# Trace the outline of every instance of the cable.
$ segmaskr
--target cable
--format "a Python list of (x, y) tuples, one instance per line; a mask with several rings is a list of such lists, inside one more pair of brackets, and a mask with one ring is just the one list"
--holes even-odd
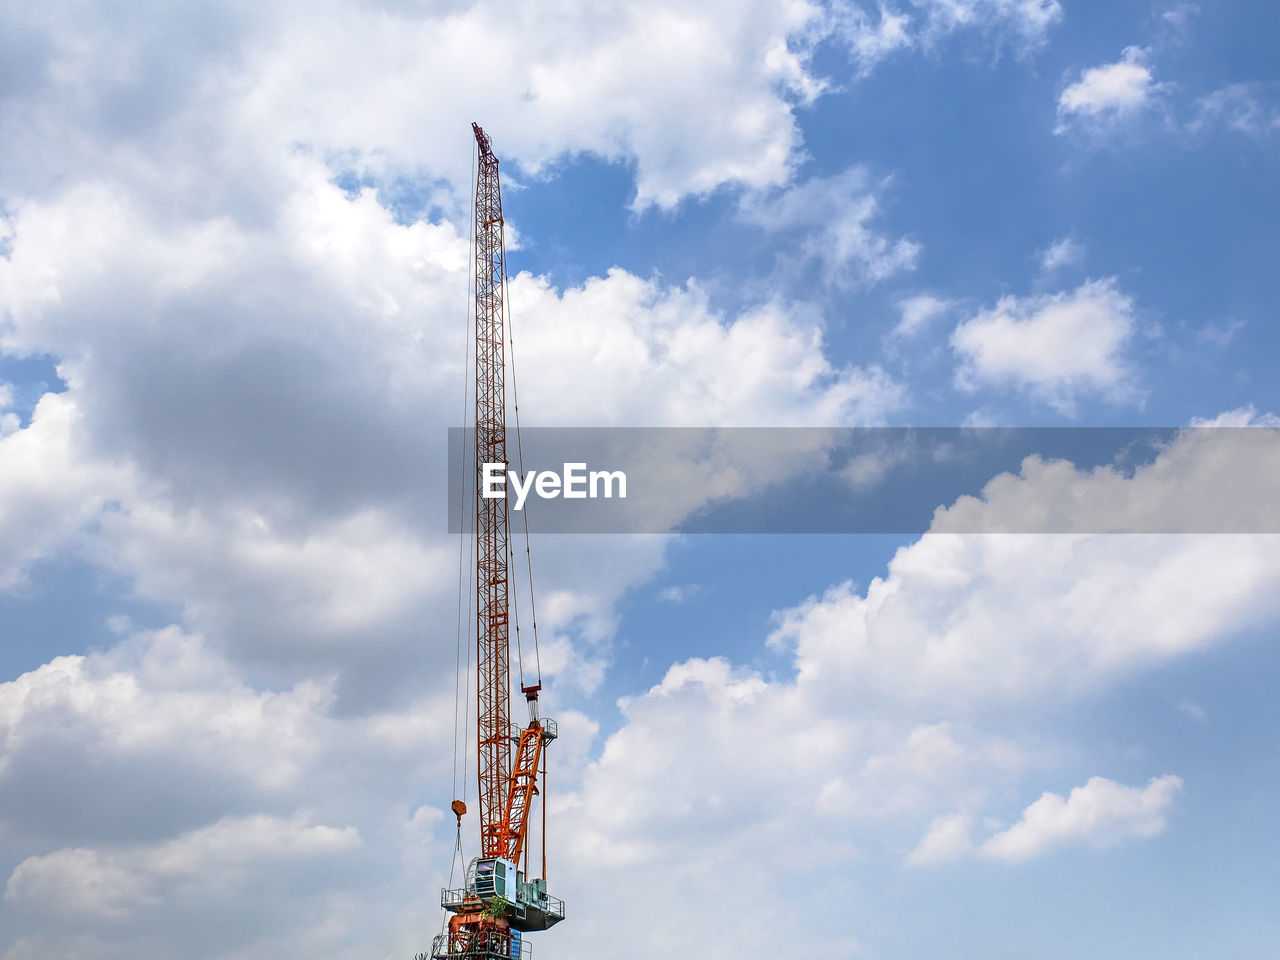
[(543, 789), (542, 816), (542, 868), (541, 877), (545, 883), (547, 877), (546, 860), (546, 830), (547, 808), (546, 795), (547, 785), (547, 753), (544, 746), (542, 757), (543, 765), (543, 770), (542, 785)]
[[(464, 881), (465, 883), (465, 860), (462, 847), (462, 840), (461, 821), (459, 817), (456, 831), (454, 853), (451, 863), (449, 881), (446, 889), (452, 891), (454, 887), (455, 871), (459, 865), (463, 866)], [(447, 933), (448, 921), (448, 912), (442, 916), (441, 935), (443, 936)]]
[[(458, 763), (458, 731), (460, 710), (465, 711), (463, 694), (462, 649), (464, 642), (463, 597), (466, 592), (464, 580), (466, 542), (467, 538), (463, 520), (470, 477), (466, 425), (469, 419), (472, 345), (472, 289), (474, 269), (474, 256), (470, 255), (474, 242), (474, 213), (470, 218), (468, 247), (469, 253), (466, 317), (466, 331), (464, 337), (463, 383), (464, 387), (462, 423), (463, 427), (461, 459), (458, 467), (460, 476), (459, 491), (459, 548), (457, 626), (457, 642), (455, 654), (455, 697), (453, 733), (453, 798), (458, 799), (459, 768)], [(475, 158), (476, 146), (472, 141), (471, 192), (474, 196), (476, 163)], [(470, 639), (468, 626), (465, 636), (466, 641)]]
[[(517, 646), (517, 656), (519, 680), (522, 690), (524, 686), (524, 674), (519, 617), (519, 598), (517, 593), (514, 604), (511, 608)], [(514, 551), (510, 548), (510, 541), (508, 541), (508, 556), (511, 566), (515, 566)]]
[[(518, 398), (518, 386), (516, 368), (514, 331), (506, 273), (504, 268), (503, 279), (504, 296), (503, 303), (509, 348), (512, 386), (513, 407), (515, 415), (518, 462), (521, 478), (525, 476), (522, 445), (522, 436)], [(536, 604), (532, 572), (529, 527), (527, 505), (522, 512), (526, 553), (527, 580), (530, 597), (532, 626), (535, 648), (535, 660), (537, 679), (537, 686), (541, 685), (540, 651), (536, 615)]]
[[(466, 570), (474, 556), (473, 538), (468, 537), (463, 520), (468, 496), (473, 487), (474, 479), (468, 454), (474, 448), (474, 438), (469, 445), (466, 426), (469, 421), (472, 371), (474, 256), (474, 232), (475, 214), (469, 217), (468, 240), (468, 281), (466, 294), (463, 377), (462, 447), (459, 465), (459, 555), (457, 621), (457, 640), (455, 654), (455, 686), (453, 764), (453, 799), (460, 799), (458, 785), (461, 778), (465, 794), (467, 751), (469, 724), (467, 715), (470, 668), (472, 593), (467, 587)], [(455, 871), (460, 864), (465, 867), (465, 857), (462, 844), (461, 815), (457, 819), (454, 852), (451, 862), (448, 889), (453, 889)], [(474, 204), (476, 159), (474, 142), (471, 153), (470, 193)], [(461, 768), (458, 763), (458, 733), (460, 712), (463, 726)], [(441, 937), (446, 936), (448, 923), (447, 914), (442, 918)], [(466, 597), (466, 619), (463, 618), (464, 593)], [(467, 650), (463, 669), (463, 647)], [(467, 550), (468, 543), (472, 543), (472, 552)]]

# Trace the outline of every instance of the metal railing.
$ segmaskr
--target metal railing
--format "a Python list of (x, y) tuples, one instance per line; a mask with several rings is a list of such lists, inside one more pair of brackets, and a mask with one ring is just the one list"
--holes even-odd
[[(454, 887), (452, 891), (442, 887), (440, 891), (440, 904), (445, 910), (460, 908), (467, 901), (467, 892), (466, 887)], [(523, 906), (534, 906), (548, 915), (560, 920), (564, 920), (564, 900), (548, 895), (547, 899), (528, 902)], [(471, 900), (475, 900), (477, 906), (483, 905), (483, 901), (472, 894)]]
[(519, 954), (514, 953), (512, 944), (504, 938), (492, 938), (482, 944), (466, 949), (450, 950), (448, 934), (441, 934), (434, 937), (430, 957), (434, 960), (518, 960), (531, 960), (532, 952), (532, 945), (522, 938), (519, 944)]
[[(558, 724), (553, 718), (540, 718), (539, 722), (544, 732), (544, 741), (550, 741), (558, 738)], [(528, 727), (514, 723), (510, 723), (508, 738), (514, 742), (519, 742), (521, 734)]]
[[(526, 907), (534, 907), (541, 910), (549, 916), (563, 921), (565, 914), (564, 901), (560, 898), (548, 895), (543, 899), (522, 904)], [(440, 906), (446, 909), (461, 908), (467, 899), (468, 895), (465, 888), (442, 888)], [(477, 907), (482, 906), (482, 901), (472, 895)]]
[(564, 901), (559, 898), (548, 895), (545, 899), (545, 903), (540, 902), (539, 905), (547, 915), (563, 920), (565, 916), (565, 910)]
[(441, 895), (441, 907), (447, 909), (451, 907), (460, 907), (463, 903), (467, 896), (465, 888), (458, 888), (452, 889), (442, 888)]

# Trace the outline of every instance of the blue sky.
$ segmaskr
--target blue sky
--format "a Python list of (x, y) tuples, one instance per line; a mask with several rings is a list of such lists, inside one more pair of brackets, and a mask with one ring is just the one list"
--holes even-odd
[[(212, 9), (0, 4), (0, 406), (0, 958), (406, 957), (429, 946), (449, 861), (459, 543), (443, 531), (444, 437), (464, 409), (470, 120), (484, 124), (502, 161), (524, 424), (582, 426), (1277, 426), (1280, 14), (1263, 4), (976, 0), (702, 4), (559, 1), (552, 6), (278, 3)], [(539, 536), (534, 544), (548, 711), (561, 720), (550, 777), (551, 887), (569, 903), (570, 921), (537, 940), (538, 956), (654, 956), (705, 938), (707, 915), (726, 921), (705, 956), (935, 957), (1280, 957), (1274, 804), (1279, 551), (1275, 535), (949, 535), (943, 517), (925, 536)], [(1117, 482), (1068, 465), (990, 490), (972, 509), (990, 521), (1087, 496), (1124, 510), (1201, 508), (1206, 467), (1189, 439)], [(1275, 502), (1274, 471), (1262, 469), (1209, 509), (1227, 522)], [(689, 513), (710, 495), (684, 490)]]

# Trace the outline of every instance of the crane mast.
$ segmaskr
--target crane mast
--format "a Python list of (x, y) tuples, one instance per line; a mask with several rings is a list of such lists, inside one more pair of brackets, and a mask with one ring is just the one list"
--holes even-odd
[[(508, 466), (505, 402), (506, 333), (504, 228), (498, 162), (489, 137), (473, 122), (478, 160), (474, 205), (475, 311), (475, 401), (474, 412), (475, 484), (477, 695), (477, 771), (481, 853), (467, 865), (464, 888), (442, 890), (441, 905), (449, 914), (447, 930), (434, 939), (431, 957), (440, 960), (509, 960), (529, 954), (523, 933), (547, 929), (564, 918), (564, 902), (548, 894), (545, 876), (545, 830), (542, 877), (528, 879), (527, 830), (545, 747), (558, 736), (555, 721), (538, 716), (539, 681), (521, 688), (529, 708), (529, 725), (515, 729), (510, 719), (510, 671), (511, 555), (508, 500), (482, 497), (485, 464)], [(466, 803), (455, 799), (453, 806), (460, 829)]]

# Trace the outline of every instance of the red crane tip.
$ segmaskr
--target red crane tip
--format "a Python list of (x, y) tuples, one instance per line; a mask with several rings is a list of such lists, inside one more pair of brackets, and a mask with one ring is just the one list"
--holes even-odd
[(488, 156), (492, 154), (491, 145), (491, 140), (478, 123), (472, 122), (473, 131), (482, 156)]

